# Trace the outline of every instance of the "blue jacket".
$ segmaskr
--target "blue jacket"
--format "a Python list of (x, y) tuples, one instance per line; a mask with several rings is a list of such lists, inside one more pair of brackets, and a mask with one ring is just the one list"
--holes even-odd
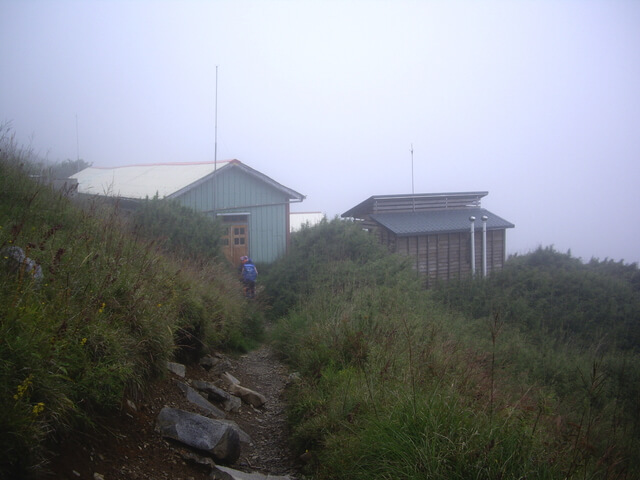
[(254, 264), (249, 261), (243, 265), (242, 270), (242, 277), (244, 281), (255, 281), (257, 278), (258, 273), (256, 268)]

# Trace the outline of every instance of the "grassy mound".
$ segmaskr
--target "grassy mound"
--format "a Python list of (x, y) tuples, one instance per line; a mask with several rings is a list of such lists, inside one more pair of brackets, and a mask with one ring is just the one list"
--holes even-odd
[[(302, 374), (302, 380), (291, 390), (291, 417), (294, 439), (301, 454), (308, 449), (312, 457), (308, 472), (321, 479), (397, 478), (416, 479), (517, 478), (540, 479), (573, 478), (635, 478), (638, 473), (638, 443), (633, 420), (637, 408), (635, 388), (625, 382), (638, 377), (640, 361), (627, 351), (614, 350), (606, 358), (587, 346), (560, 340), (555, 330), (526, 330), (535, 314), (514, 316), (515, 309), (524, 314), (526, 301), (499, 297), (489, 282), (473, 284), (450, 284), (445, 291), (423, 291), (415, 273), (399, 258), (387, 253), (355, 225), (335, 220), (304, 230), (293, 236), (291, 253), (271, 268), (266, 281), (280, 319), (273, 335), (280, 353)], [(479, 304), (487, 308), (472, 315), (466, 307)], [(554, 298), (541, 288), (531, 295)]]
[[(195, 245), (190, 247), (184, 223), (174, 225), (184, 236), (157, 241), (157, 217), (164, 223), (172, 208), (154, 199), (134, 214), (125, 214), (114, 204), (85, 201), (80, 205), (30, 178), (30, 167), (21, 151), (6, 141), (0, 152), (0, 297), (0, 411), (0, 472), (16, 479), (36, 472), (45, 462), (48, 442), (69, 429), (91, 425), (92, 420), (119, 407), (126, 396), (136, 397), (150, 380), (164, 373), (166, 360), (193, 358), (212, 348), (244, 348), (259, 333), (260, 313), (243, 300), (236, 276), (225, 263), (217, 263), (215, 245), (209, 243), (204, 256), (196, 253), (215, 226), (200, 218), (189, 227), (204, 229), (206, 236), (194, 231)], [(41, 268), (42, 278), (26, 262), (16, 262), (10, 254), (12, 247), (18, 247)], [(185, 211), (176, 215), (183, 219)], [(172, 241), (181, 248), (172, 248)]]

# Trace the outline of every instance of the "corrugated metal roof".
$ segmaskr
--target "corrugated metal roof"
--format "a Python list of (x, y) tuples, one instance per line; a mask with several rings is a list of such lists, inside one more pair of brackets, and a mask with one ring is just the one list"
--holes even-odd
[(78, 180), (78, 193), (112, 196), (137, 199), (158, 195), (161, 198), (175, 196), (215, 175), (229, 168), (236, 167), (282, 191), (291, 198), (302, 200), (304, 196), (276, 182), (267, 176), (253, 169), (234, 159), (215, 162), (201, 162), (136, 165), (117, 167), (90, 167), (75, 174), (71, 177)]
[(216, 162), (156, 164), (123, 166), (119, 167), (89, 167), (75, 174), (70, 178), (76, 178), (79, 184), (78, 191), (80, 193), (113, 196), (129, 198), (138, 198), (153, 197), (157, 193), (160, 198), (166, 197), (179, 190), (214, 172), (230, 162), (229, 160)]
[(482, 216), (487, 215), (487, 230), (512, 228), (516, 226), (483, 208), (460, 208), (458, 209), (446, 209), (416, 212), (381, 213), (371, 215), (371, 219), (388, 229), (398, 236), (403, 236), (466, 231), (470, 229), (470, 216), (476, 216), (475, 226), (477, 230), (482, 228)]

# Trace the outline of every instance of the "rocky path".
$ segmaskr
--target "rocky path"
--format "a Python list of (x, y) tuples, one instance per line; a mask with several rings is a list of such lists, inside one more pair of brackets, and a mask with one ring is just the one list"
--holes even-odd
[(252, 445), (243, 449), (238, 465), (274, 475), (296, 475), (295, 460), (288, 446), (288, 433), (284, 392), (289, 379), (289, 375), (285, 366), (281, 364), (268, 346), (264, 345), (257, 349), (231, 362), (231, 373), (244, 385), (264, 395), (268, 400), (261, 409), (245, 408), (235, 415), (230, 415), (252, 439)]
[[(288, 434), (284, 393), (289, 380), (289, 375), (285, 366), (280, 363), (267, 344), (249, 353), (238, 357), (217, 356), (216, 365), (209, 369), (196, 365), (187, 366), (184, 379), (172, 374), (166, 379), (153, 385), (143, 398), (128, 401), (119, 415), (105, 420), (95, 431), (75, 435), (59, 445), (53, 445), (52, 450), (59, 452), (48, 467), (49, 472), (41, 478), (105, 480), (122, 479), (168, 479), (177, 480), (254, 479), (287, 478), (291, 480), (299, 479), (297, 462), (288, 447)], [(244, 477), (212, 473), (211, 461), (180, 444), (164, 438), (155, 430), (157, 415), (166, 406), (198, 413), (203, 413), (185, 398), (184, 392), (178, 387), (178, 382), (193, 384), (197, 381), (209, 382), (222, 386), (221, 377), (227, 372), (240, 381), (241, 385), (260, 393), (267, 401), (259, 408), (243, 403), (239, 410), (226, 413), (226, 419), (235, 422), (252, 440), (242, 444), (240, 456), (230, 468), (247, 473)]]

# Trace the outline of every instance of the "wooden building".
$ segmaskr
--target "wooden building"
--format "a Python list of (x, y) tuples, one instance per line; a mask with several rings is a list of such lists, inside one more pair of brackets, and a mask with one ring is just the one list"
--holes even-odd
[(181, 163), (136, 165), (108, 168), (90, 167), (72, 176), (78, 180), (78, 193), (114, 196), (125, 199), (141, 199), (154, 197), (174, 199), (183, 205), (205, 213), (222, 221), (226, 234), (222, 239), (225, 255), (233, 264), (237, 264), (241, 255), (248, 255), (257, 263), (270, 263), (285, 253), (289, 239), (290, 203), (303, 201), (305, 196), (283, 185), (237, 160), (215, 162)]
[(513, 228), (513, 224), (481, 207), (481, 199), (489, 192), (459, 192), (449, 193), (373, 196), (344, 213), (341, 217), (354, 219), (361, 222), (364, 229), (368, 230), (393, 252), (411, 257), (414, 267), (424, 279), (427, 288), (438, 281), (477, 275), (486, 275), (503, 267), (506, 257), (506, 229)]

